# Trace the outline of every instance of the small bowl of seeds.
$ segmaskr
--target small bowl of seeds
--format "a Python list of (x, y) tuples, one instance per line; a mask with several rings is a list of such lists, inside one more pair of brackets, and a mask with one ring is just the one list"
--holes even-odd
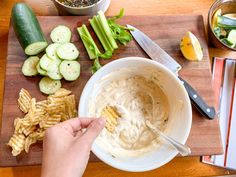
[(70, 15), (68, 14), (77, 15), (93, 15), (97, 14), (97, 12), (101, 10), (104, 12), (108, 9), (111, 0), (53, 0), (54, 3), (60, 15)]

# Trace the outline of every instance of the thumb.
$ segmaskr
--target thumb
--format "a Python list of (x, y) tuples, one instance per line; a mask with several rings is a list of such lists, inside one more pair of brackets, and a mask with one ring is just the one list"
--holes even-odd
[(88, 145), (92, 145), (93, 142), (100, 133), (104, 127), (105, 126), (105, 122), (106, 122), (103, 118), (100, 118), (96, 119), (90, 123), (90, 124), (87, 128), (85, 132), (83, 134), (81, 138), (85, 139), (86, 142), (90, 144)]

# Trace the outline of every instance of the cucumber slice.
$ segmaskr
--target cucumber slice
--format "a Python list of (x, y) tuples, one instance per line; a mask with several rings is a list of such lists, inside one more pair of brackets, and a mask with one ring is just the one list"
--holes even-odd
[(44, 77), (40, 80), (39, 85), (39, 87), (41, 92), (47, 94), (52, 94), (54, 93), (61, 88), (61, 82), (58, 80), (52, 80), (52, 79), (48, 77)]
[(64, 61), (60, 64), (59, 68), (60, 72), (64, 78), (65, 80), (69, 81), (73, 81), (77, 79), (80, 75), (80, 64), (76, 61)]
[(47, 71), (50, 66), (53, 62), (53, 60), (49, 58), (48, 58), (46, 54), (44, 54), (40, 60), (39, 64), (40, 62), (40, 67), (45, 70)]
[(70, 43), (67, 43), (63, 44), (56, 49), (57, 54), (59, 57), (60, 58), (66, 60), (74, 60), (79, 56), (79, 52), (74, 44)]
[(236, 19), (229, 18), (225, 16), (218, 16), (217, 20), (218, 24), (218, 26), (222, 27), (226, 29), (236, 29)]
[(49, 58), (55, 60), (59, 59), (59, 58), (56, 53), (57, 46), (58, 47), (61, 45), (58, 43), (52, 43), (54, 44), (50, 44), (46, 49), (46, 53)]
[(63, 25), (60, 25), (56, 27), (51, 31), (50, 37), (53, 42), (58, 43), (65, 43), (70, 42), (71, 36), (71, 32), (69, 28)]
[(220, 40), (222, 41), (222, 42), (228, 46), (231, 47), (234, 45), (229, 41), (228, 40), (227, 38), (224, 38)]
[(236, 44), (236, 30), (231, 30), (228, 35), (227, 40), (234, 45)]
[(39, 61), (39, 58), (37, 56), (34, 56), (27, 58), (24, 62), (22, 66), (22, 73), (26, 76), (34, 76), (38, 74), (38, 72), (36, 68), (37, 65)]
[(55, 65), (52, 65), (50, 69), (47, 73), (47, 74), (51, 79), (55, 80), (59, 80), (63, 78), (63, 77), (60, 72), (59, 69), (59, 65), (53, 64)]
[(36, 67), (37, 70), (40, 75), (45, 76), (47, 75), (47, 71), (46, 71), (40, 67), (40, 63), (39, 61)]

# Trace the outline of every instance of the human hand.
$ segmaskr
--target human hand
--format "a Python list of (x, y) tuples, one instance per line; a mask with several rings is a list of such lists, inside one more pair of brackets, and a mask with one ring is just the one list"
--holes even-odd
[[(92, 144), (95, 139), (99, 134), (105, 125), (105, 120), (101, 118), (93, 119), (95, 118), (74, 118), (61, 123), (56, 125), (52, 127), (47, 130), (44, 138), (43, 147), (43, 151), (42, 172), (41, 177), (78, 177), (82, 176), (86, 168), (88, 161)], [(86, 131), (82, 131), (85, 127)]]

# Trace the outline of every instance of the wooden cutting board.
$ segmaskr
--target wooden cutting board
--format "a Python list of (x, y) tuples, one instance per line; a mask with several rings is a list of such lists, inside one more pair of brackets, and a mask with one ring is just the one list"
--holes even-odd
[[(207, 44), (204, 31), (203, 16), (127, 16), (120, 20), (120, 24), (130, 24), (138, 28), (147, 34), (154, 40), (166, 51), (181, 64), (183, 68), (179, 74), (195, 88), (208, 104), (214, 105), (214, 96), (212, 86), (209, 57)], [(40, 164), (42, 156), (42, 142), (31, 146), (29, 154), (23, 153), (17, 157), (11, 156), (11, 150), (6, 144), (14, 131), (13, 122), (16, 117), (22, 116), (22, 112), (18, 109), (17, 102), (18, 94), (21, 88), (29, 90), (31, 94), (39, 100), (44, 99), (46, 96), (41, 94), (38, 87), (39, 76), (30, 78), (22, 75), (21, 70), (21, 66), (25, 58), (23, 51), (18, 42), (11, 25), (9, 33), (8, 46), (8, 51), (6, 69), (5, 84), (3, 101), (2, 124), (0, 146), (0, 166), (15, 166)], [(40, 23), (43, 30), (49, 41), (49, 35), (51, 30), (59, 24), (63, 24), (69, 27), (73, 32), (72, 42), (77, 46), (80, 51), (81, 76), (76, 82), (63, 82), (63, 87), (72, 90), (76, 96), (77, 104), (84, 86), (91, 75), (90, 69), (91, 63), (83, 45), (76, 31), (76, 26), (84, 23), (88, 23), (88, 17), (68, 16), (48, 16), (46, 17), (38, 17)], [(220, 154), (222, 150), (218, 120), (206, 120), (193, 106), (193, 117), (192, 128), (187, 143), (191, 148), (192, 152), (191, 156), (198, 155)], [(179, 44), (182, 37), (188, 30), (194, 33), (200, 41), (203, 48), (204, 58), (201, 62), (190, 62), (184, 59), (179, 49)], [(103, 61), (103, 64), (123, 57), (136, 56), (149, 58), (137, 44), (134, 40), (125, 46), (119, 46), (119, 49), (115, 51), (111, 60)], [(96, 43), (100, 45), (95, 36), (91, 28), (89, 27), (93, 37), (96, 39)], [(90, 161), (98, 160), (92, 153)]]

